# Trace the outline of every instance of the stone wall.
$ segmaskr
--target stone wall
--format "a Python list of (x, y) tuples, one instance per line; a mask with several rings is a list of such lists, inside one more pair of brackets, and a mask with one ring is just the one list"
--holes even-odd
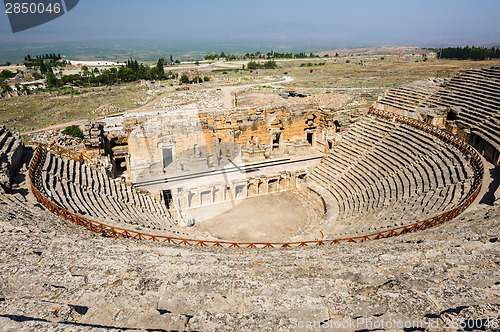
[(194, 80), (197, 77), (201, 78), (201, 80), (204, 80), (205, 77), (209, 77), (211, 81), (212, 80), (215, 80), (216, 77), (214, 73), (210, 71), (202, 71), (191, 69), (193, 70), (190, 70), (180, 73), (179, 77), (179, 81), (182, 75), (186, 75), (190, 81)]
[[(209, 160), (217, 144), (231, 143), (240, 148), (243, 160), (251, 160), (277, 157), (287, 155), (297, 155), (306, 153), (312, 147), (327, 153), (328, 147), (327, 141), (334, 142), (339, 123), (332, 112), (322, 111), (316, 109), (306, 108), (288, 109), (284, 107), (275, 108), (198, 111), (171, 112), (166, 115), (156, 115), (138, 122), (128, 138), (128, 149), (130, 161), (130, 177), (132, 182), (136, 182), (138, 178), (146, 176), (156, 176), (161, 175), (166, 167), (164, 160), (166, 152), (172, 160), (174, 170), (179, 170), (178, 159), (182, 157), (199, 157), (204, 154)], [(195, 155), (195, 149), (199, 150), (199, 155)], [(213, 166), (208, 162), (207, 167)]]
[(293, 190), (297, 189), (298, 180), (299, 176), (303, 176), (307, 173), (304, 171), (299, 171), (295, 172), (285, 172), (272, 176), (262, 176), (254, 178), (242, 179), (234, 181), (230, 183), (216, 184), (205, 186), (201, 186), (194, 188), (183, 188), (172, 193), (173, 205), (177, 210), (181, 210), (220, 203), (239, 200), (251, 197), (284, 191)]
[(377, 102), (374, 103), (374, 108), (378, 110), (394, 113), (399, 115), (418, 120), (443, 129), (446, 127), (446, 120), (447, 108), (443, 107), (435, 108), (422, 108), (406, 109), (398, 107)]

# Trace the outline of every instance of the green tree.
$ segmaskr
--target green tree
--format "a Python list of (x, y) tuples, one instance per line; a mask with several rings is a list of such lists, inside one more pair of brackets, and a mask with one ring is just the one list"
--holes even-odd
[(157, 63), (157, 67), (156, 65), (157, 70), (157, 74), (159, 79), (164, 78), (165, 78), (164, 64), (165, 62), (164, 58), (160, 58)]
[(277, 65), (275, 61), (273, 60), (269, 60), (262, 64), (256, 63), (258, 62), (252, 61), (248, 62), (247, 67), (249, 70), (258, 69), (276, 69), (277, 67)]
[(12, 92), (12, 88), (7, 83), (3, 82), (0, 85), (0, 87), (2, 91), (2, 93)]
[(189, 84), (190, 82), (189, 77), (185, 74), (183, 74), (180, 79), (180, 82), (183, 84)]
[(275, 61), (273, 60), (267, 60), (269, 61), (265, 62), (263, 66), (261, 66), (261, 68), (272, 69), (276, 69), (277, 67), (277, 65)]
[(65, 135), (70, 135), (70, 136), (83, 139), (84, 137), (83, 133), (79, 126), (77, 125), (72, 125), (67, 127), (61, 132), (61, 133)]
[(44, 61), (42, 60), (40, 64), (40, 72), (43, 74), (47, 72), (47, 67)]
[(121, 66), (117, 74), (118, 78), (124, 81), (134, 81), (138, 78), (137, 77), (133, 70), (130, 68), (123, 66)]
[(247, 63), (247, 68), (251, 70), (258, 68), (259, 66), (255, 61), (251, 61)]
[(158, 70), (160, 70), (156, 67), (151, 67), (147, 72), (145, 68), (140, 68), (138, 73), (137, 74), (138, 78), (142, 78), (155, 79), (159, 78), (159, 74)]
[(59, 81), (58, 80), (53, 72), (49, 72), (46, 74), (46, 78), (47, 84), (49, 87), (54, 87), (58, 86)]
[(0, 79), (6, 79), (14, 77), (15, 75), (14, 73), (8, 70), (2, 70), (2, 72), (0, 74)]

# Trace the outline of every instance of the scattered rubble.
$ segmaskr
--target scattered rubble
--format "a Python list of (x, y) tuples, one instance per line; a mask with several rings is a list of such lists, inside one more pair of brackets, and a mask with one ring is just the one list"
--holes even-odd
[(83, 140), (80, 138), (62, 134), (60, 130), (49, 130), (38, 133), (35, 133), (27, 136), (26, 140), (34, 143), (38, 143), (51, 145), (56, 144), (54, 145), (67, 146), (76, 146), (82, 144)]
[(163, 97), (159, 102), (155, 103), (152, 107), (154, 109), (177, 110), (181, 108), (186, 105), (194, 105), (196, 108), (201, 109), (210, 108), (219, 109), (223, 109), (222, 99), (222, 95), (221, 91), (215, 90), (204, 90), (200, 91), (187, 91), (179, 92), (174, 96)]
[(419, 324), (436, 324), (443, 331), (446, 323), (473, 320), (484, 324), (489, 318), (491, 324), (497, 324), (500, 315), (498, 273), (500, 210), (484, 208), (466, 213), (456, 220), (427, 230), (402, 236), (357, 244), (343, 244), (331, 246), (270, 250), (179, 247), (145, 241), (108, 238), (91, 232), (82, 227), (69, 223), (34, 205), (32, 197), (16, 195), (0, 196), (0, 234), (2, 238), (0, 245), (0, 326), (9, 331), (55, 330), (148, 330), (211, 331), (258, 330), (263, 331), (289, 331), (296, 325), (310, 322), (336, 330), (335, 324), (358, 322), (358, 330), (370, 330), (366, 322), (378, 323), (390, 321)]
[(146, 97), (138, 98), (133, 99), (135, 105), (140, 106), (147, 104), (149, 102), (155, 98), (151, 96), (144, 96)]
[(101, 116), (110, 114), (119, 113), (123, 111), (123, 109), (119, 108), (119, 107), (112, 103), (107, 104), (103, 105), (93, 111), (92, 110), (92, 114), (100, 115)]

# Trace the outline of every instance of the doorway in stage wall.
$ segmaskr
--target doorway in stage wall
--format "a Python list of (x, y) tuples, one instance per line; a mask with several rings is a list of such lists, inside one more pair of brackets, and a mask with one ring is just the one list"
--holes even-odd
[(312, 132), (307, 132), (306, 134), (306, 138), (308, 142), (311, 146), (313, 145), (314, 133)]
[(272, 133), (272, 150), (276, 150), (275, 149), (279, 150), (280, 146), (282, 133), (280, 132), (274, 132), (276, 133)]
[(173, 155), (172, 148), (163, 148), (162, 151), (163, 167), (165, 171), (173, 162)]

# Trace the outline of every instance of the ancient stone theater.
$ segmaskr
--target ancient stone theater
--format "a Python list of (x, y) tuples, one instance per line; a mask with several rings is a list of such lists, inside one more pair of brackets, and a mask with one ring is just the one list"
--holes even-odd
[[(9, 331), (53, 330), (252, 331), (324, 330), (376, 330), (375, 323), (387, 322), (386, 330), (421, 331), (452, 324), (474, 323), (469, 330), (497, 328), (499, 314), (498, 245), (500, 191), (497, 173), (500, 169), (500, 67), (465, 70), (449, 78), (432, 78), (385, 90), (373, 104), (355, 111), (344, 111), (312, 103), (310, 97), (298, 98), (267, 106), (207, 107), (191, 104), (163, 111), (153, 109), (125, 112), (86, 123), (82, 141), (70, 147), (56, 144), (22, 144), (19, 136), (0, 126), (0, 183), (7, 193), (0, 195), (0, 220), (0, 328)], [(373, 325), (351, 325), (364, 321)]]
[(298, 246), (378, 239), (416, 231), (453, 219), (468, 207), (480, 192), (484, 171), (482, 156), (498, 167), (499, 159), (498, 67), (470, 70), (446, 80), (432, 79), (389, 90), (364, 114), (354, 117), (306, 104), (302, 105), (222, 110), (218, 109), (198, 109), (127, 115), (88, 124), (85, 128), (85, 150), (71, 152), (52, 146), (38, 146), (30, 167), (31, 188), (39, 201), (53, 212), (90, 229), (116, 237), (137, 238), (204, 246)]

